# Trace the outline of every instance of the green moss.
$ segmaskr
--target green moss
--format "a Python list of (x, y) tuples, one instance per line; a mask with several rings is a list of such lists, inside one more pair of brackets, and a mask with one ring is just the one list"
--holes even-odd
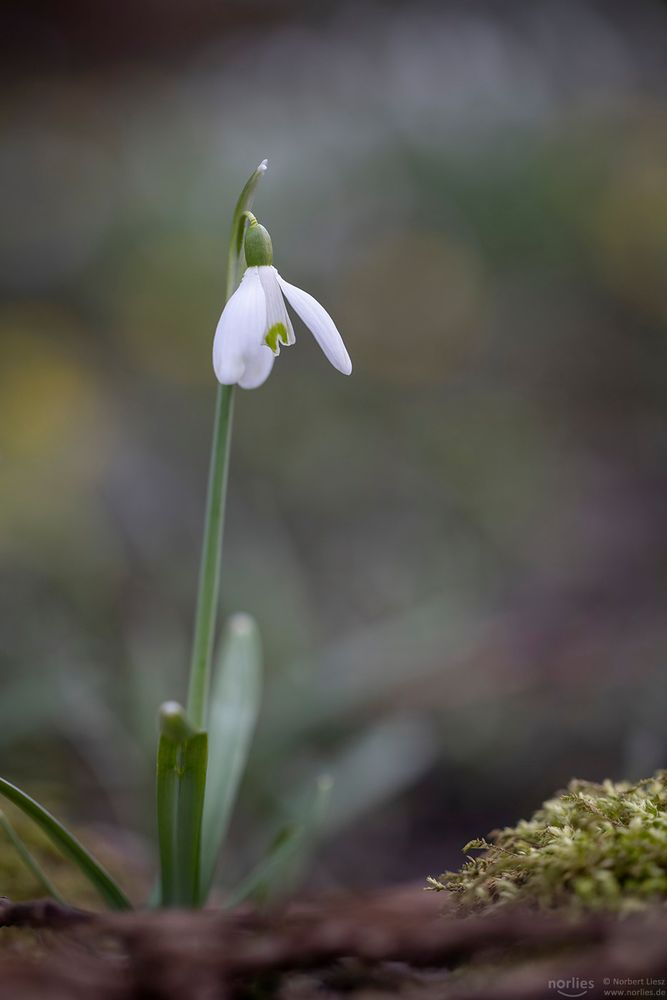
[(667, 770), (636, 784), (606, 782), (598, 784), (573, 779), (566, 791), (546, 802), (530, 819), (491, 834), (491, 841), (472, 840), (463, 851), (481, 850), (479, 857), (470, 857), (459, 872), (447, 872), (437, 879), (428, 878), (429, 888), (451, 893), (463, 909), (481, 911), (513, 903), (528, 904), (542, 909), (569, 908), (575, 911), (606, 909), (625, 913), (667, 901)]

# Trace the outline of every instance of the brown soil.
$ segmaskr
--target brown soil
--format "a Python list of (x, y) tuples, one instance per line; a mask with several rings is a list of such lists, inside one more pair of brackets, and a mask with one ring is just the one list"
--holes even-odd
[(281, 1000), (363, 1000), (431, 1000), (526, 1000), (559, 995), (550, 981), (575, 980), (567, 990), (592, 1000), (614, 986), (613, 980), (630, 980), (625, 996), (667, 996), (667, 915), (662, 910), (622, 920), (601, 916), (572, 920), (517, 911), (470, 918), (442, 914), (441, 897), (410, 888), (380, 895), (324, 899), (293, 904), (281, 911), (263, 915), (253, 911), (160, 912), (97, 916), (44, 901), (14, 904), (0, 900), (0, 937), (12, 942), (0, 951), (0, 998), (10, 1000), (138, 1000), (258, 1000), (271, 997)]

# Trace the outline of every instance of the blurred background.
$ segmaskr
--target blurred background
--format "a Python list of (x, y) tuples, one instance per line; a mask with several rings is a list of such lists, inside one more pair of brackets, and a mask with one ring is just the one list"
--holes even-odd
[(230, 214), (241, 186), (263, 156), (271, 162), (254, 207), (273, 235), (276, 264), (286, 278), (316, 295), (334, 315), (356, 366), (349, 380), (334, 372), (302, 325), (262, 391), (238, 394), (223, 577), (224, 611), (251, 610), (264, 632), (267, 681), (261, 721), (222, 870), (225, 885), (247, 871), (324, 771), (336, 779), (326, 826), (302, 876), (311, 887), (388, 885), (459, 866), (465, 841), (527, 814), (571, 778), (638, 778), (665, 764), (667, 714), (664, 505), (667, 292), (667, 13), (662, 2), (387, 3), (139, 1), (133, 4), (16, 4), (5, 13), (0, 168), (0, 774), (57, 799), (60, 811), (82, 823), (131, 830), (139, 848), (151, 833), (156, 706), (166, 697), (184, 699), (215, 389), (209, 353), (221, 306)]

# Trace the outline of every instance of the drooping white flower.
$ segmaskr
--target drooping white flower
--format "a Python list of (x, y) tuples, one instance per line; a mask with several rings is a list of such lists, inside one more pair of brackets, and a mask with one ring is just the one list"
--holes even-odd
[(246, 389), (257, 388), (267, 379), (282, 346), (291, 346), (295, 341), (294, 331), (286, 307), (285, 298), (311, 331), (330, 363), (344, 374), (350, 375), (352, 368), (351, 361), (342, 339), (330, 315), (310, 294), (285, 281), (271, 263), (272, 257), (270, 239), (266, 230), (255, 222), (251, 224), (246, 240), (246, 259), (249, 264), (237, 289), (226, 304), (217, 326), (213, 347), (213, 364), (216, 376), (222, 384), (237, 384)]

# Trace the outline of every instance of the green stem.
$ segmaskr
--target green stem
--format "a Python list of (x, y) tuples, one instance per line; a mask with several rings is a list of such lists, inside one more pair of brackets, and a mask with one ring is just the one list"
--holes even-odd
[[(212, 656), (215, 637), (220, 583), (223, 530), (228, 473), (233, 410), (234, 387), (220, 385), (217, 393), (202, 550), (188, 693), (187, 712), (191, 723), (198, 728), (205, 729), (207, 725), (207, 708)], [(233, 216), (227, 270), (226, 301), (230, 298), (238, 284), (240, 259), (245, 228), (257, 185), (266, 169), (265, 160), (250, 177), (239, 198)]]
[(189, 719), (199, 729), (206, 729), (207, 715), (207, 705), (218, 604), (221, 569), (221, 559), (233, 411), (234, 387), (219, 385), (217, 393), (212, 447), (210, 463), (203, 543), (201, 559), (187, 707)]
[(194, 730), (180, 705), (170, 702), (164, 704), (160, 711), (160, 734), (157, 765), (157, 808), (161, 879), (160, 901), (162, 906), (196, 906), (199, 900), (200, 886), (201, 835), (207, 764), (207, 734)]

